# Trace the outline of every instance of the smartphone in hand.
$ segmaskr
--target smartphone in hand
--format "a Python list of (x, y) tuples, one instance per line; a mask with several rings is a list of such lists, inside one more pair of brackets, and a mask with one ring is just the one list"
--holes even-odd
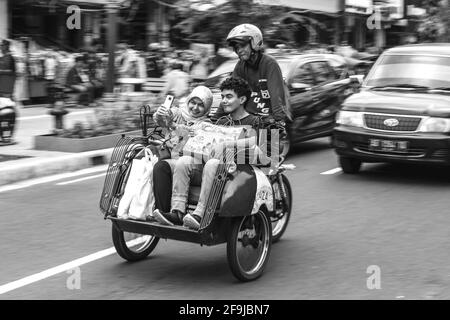
[(171, 95), (167, 95), (165, 101), (163, 105), (164, 109), (167, 111), (169, 118), (166, 122), (166, 126), (169, 128), (171, 127), (173, 123), (173, 119), (172, 118), (173, 114), (170, 109), (174, 99), (175, 98)]
[(167, 111), (168, 110), (171, 108), (174, 98), (175, 97), (171, 95), (167, 95), (165, 101), (163, 105)]

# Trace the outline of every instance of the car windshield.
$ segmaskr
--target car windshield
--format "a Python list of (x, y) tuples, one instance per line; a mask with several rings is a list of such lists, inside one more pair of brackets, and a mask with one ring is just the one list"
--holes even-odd
[(450, 57), (426, 55), (387, 55), (382, 58), (380, 63), (369, 73), (365, 81), (364, 85), (378, 88), (383, 87), (395, 87), (399, 88), (403, 86), (406, 88), (416, 88), (420, 89), (427, 88), (432, 89), (446, 87), (450, 87)]
[[(233, 59), (227, 61), (223, 63), (215, 70), (209, 75), (207, 80), (205, 81), (205, 85), (209, 87), (216, 87), (220, 86), (220, 83), (227, 78), (229, 74), (233, 72), (235, 66), (238, 61), (237, 59)], [(283, 77), (286, 78), (289, 70), (289, 66), (292, 60), (292, 59), (282, 58), (280, 59), (276, 59), (279, 65), (282, 72)]]
[(218, 76), (223, 75), (223, 74), (232, 72), (238, 60), (232, 59), (233, 60), (229, 60), (223, 63), (208, 76), (208, 78), (212, 78)]

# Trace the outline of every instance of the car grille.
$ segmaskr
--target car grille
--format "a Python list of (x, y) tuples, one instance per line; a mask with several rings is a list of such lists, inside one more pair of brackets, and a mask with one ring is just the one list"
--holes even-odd
[(435, 151), (434, 151), (432, 155), (433, 158), (444, 158), (444, 159), (449, 157), (449, 149), (439, 149)]
[(427, 150), (423, 148), (410, 148), (406, 151), (408, 152), (388, 151), (383, 151), (373, 150), (369, 149), (369, 144), (370, 143), (367, 142), (363, 143), (354, 143), (354, 149), (357, 151), (365, 153), (377, 154), (384, 155), (401, 156), (408, 157), (424, 157), (426, 154)]
[[(421, 120), (421, 117), (410, 117), (390, 115), (372, 114), (364, 114), (364, 118), (367, 129), (368, 128), (386, 131), (390, 131), (407, 132), (416, 131)], [(399, 124), (393, 127), (387, 126), (383, 123), (387, 119), (393, 119), (393, 118), (398, 120)]]

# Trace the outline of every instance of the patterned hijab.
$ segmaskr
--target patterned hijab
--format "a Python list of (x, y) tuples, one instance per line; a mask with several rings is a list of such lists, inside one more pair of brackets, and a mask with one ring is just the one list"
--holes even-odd
[[(187, 123), (195, 123), (206, 120), (208, 117), (213, 100), (213, 95), (210, 89), (204, 86), (196, 86), (186, 100), (186, 102), (180, 107), (181, 113), (183, 120)], [(205, 113), (199, 117), (194, 117), (190, 114), (188, 106), (189, 101), (195, 97), (199, 98), (203, 103), (205, 109)]]

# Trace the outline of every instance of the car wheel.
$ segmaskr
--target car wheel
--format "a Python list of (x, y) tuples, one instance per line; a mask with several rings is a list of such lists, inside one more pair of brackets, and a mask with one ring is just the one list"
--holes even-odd
[(361, 165), (362, 164), (361, 160), (360, 160), (353, 158), (340, 156), (339, 158), (339, 162), (342, 169), (344, 173), (352, 174), (357, 173), (360, 171)]

